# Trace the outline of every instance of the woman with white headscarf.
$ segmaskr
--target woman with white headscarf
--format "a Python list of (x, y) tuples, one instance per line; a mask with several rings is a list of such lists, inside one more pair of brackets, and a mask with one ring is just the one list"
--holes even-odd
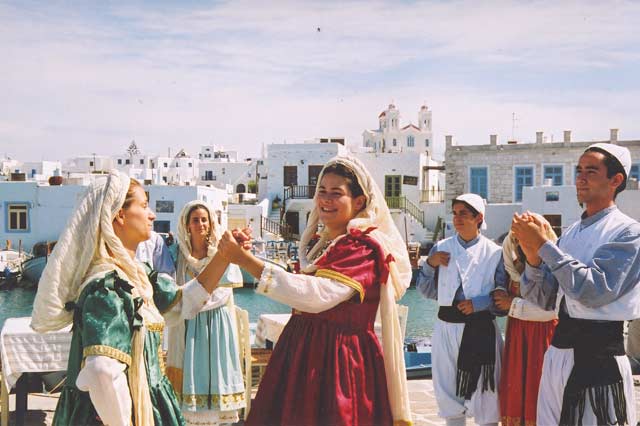
[[(231, 236), (224, 236), (219, 246), (224, 255), (259, 279), (257, 292), (294, 308), (294, 312), (284, 329), (273, 352), (247, 420), (246, 425), (407, 425), (411, 423), (401, 332), (395, 303), (404, 293), (410, 282), (411, 269), (406, 246), (394, 224), (383, 196), (369, 173), (357, 159), (336, 156), (326, 164), (319, 177), (314, 199), (315, 206), (301, 240), (300, 254), (303, 274), (291, 274), (265, 264), (240, 247)], [(383, 341), (381, 346), (374, 332), (373, 326), (378, 307), (381, 313)], [(310, 243), (318, 231), (319, 222), (324, 226), (315, 245)]]
[[(168, 341), (167, 374), (175, 389), (187, 424), (206, 425), (239, 422), (238, 410), (245, 407), (243, 375), (241, 371), (237, 332), (234, 318), (233, 287), (242, 286), (242, 275), (237, 265), (230, 265), (219, 283), (225, 287), (218, 287), (193, 319), (182, 321), (169, 328)], [(222, 232), (215, 213), (205, 203), (196, 200), (186, 204), (182, 209), (178, 225), (177, 237), (179, 250), (177, 260), (177, 283), (180, 287), (195, 277), (211, 260), (217, 252), (217, 244)]]
[[(551, 343), (558, 320), (556, 310), (548, 311), (523, 298), (520, 293), (520, 285), (521, 275), (524, 271), (526, 259), (511, 230), (503, 242), (503, 254), (504, 264), (510, 280), (508, 290), (495, 290), (492, 295), (497, 308), (508, 312), (508, 318), (502, 362), (502, 373), (500, 377), (499, 392), (501, 423), (506, 426), (527, 426), (536, 425), (536, 415), (538, 394), (542, 371), (544, 355)], [(539, 215), (535, 215), (544, 225), (547, 237), (555, 242), (557, 237), (548, 221)]]
[(57, 330), (73, 323), (73, 333), (66, 380), (54, 416), (53, 425), (101, 425), (117, 426), (182, 425), (184, 421), (171, 385), (165, 375), (160, 350), (165, 317), (170, 322), (194, 316), (215, 288), (228, 263), (218, 255), (199, 276), (178, 289), (173, 281), (164, 274), (158, 274), (133, 260), (139, 243), (149, 238), (155, 216), (149, 208), (144, 190), (138, 182), (119, 172), (114, 171), (105, 177), (97, 178), (74, 211), (60, 237), (43, 273), (35, 299), (31, 327), (38, 332)]

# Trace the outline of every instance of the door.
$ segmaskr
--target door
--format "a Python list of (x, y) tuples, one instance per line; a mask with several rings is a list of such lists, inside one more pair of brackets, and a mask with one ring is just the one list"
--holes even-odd
[(297, 176), (297, 166), (284, 166), (284, 187), (293, 186), (294, 186), (298, 185)]
[(401, 197), (401, 175), (386, 175), (385, 178), (385, 197)]
[(289, 226), (292, 233), (295, 234), (299, 234), (299, 212), (295, 211), (287, 211), (285, 214), (285, 223)]
[(324, 166), (318, 165), (310, 165), (308, 168), (308, 176), (309, 194), (309, 198), (313, 198), (315, 193), (316, 188), (318, 181), (319, 175), (323, 167)]

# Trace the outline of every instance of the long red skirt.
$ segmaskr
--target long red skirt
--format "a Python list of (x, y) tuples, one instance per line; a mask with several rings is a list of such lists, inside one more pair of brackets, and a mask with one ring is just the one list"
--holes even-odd
[(502, 426), (535, 426), (538, 392), (542, 371), (542, 367), (544, 355), (551, 342), (557, 322), (557, 319), (545, 322), (526, 321), (511, 317), (508, 320), (504, 351), (502, 359), (502, 369), (499, 388), (499, 395)]
[(327, 312), (315, 315), (311, 314), (293, 315), (286, 326), (275, 347), (246, 422), (246, 426), (261, 426), (284, 425), (296, 426), (389, 425), (393, 423), (389, 404), (384, 366), (381, 348), (373, 329), (375, 310), (362, 314), (370, 309), (358, 309), (355, 304), (345, 303)]

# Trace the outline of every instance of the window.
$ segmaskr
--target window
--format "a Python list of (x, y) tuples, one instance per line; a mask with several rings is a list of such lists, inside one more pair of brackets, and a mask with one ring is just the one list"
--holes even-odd
[(94, 162), (92, 161), (90, 161), (89, 164), (90, 167), (93, 167), (94, 166)]
[(415, 145), (415, 140), (414, 136), (411, 135), (407, 137), (407, 146), (410, 147), (414, 147)]
[(31, 177), (34, 178), (36, 174), (36, 169), (32, 169), (31, 172)]
[(188, 167), (192, 167), (193, 166), (191, 162), (189, 164), (188, 162)]
[(166, 169), (168, 167), (168, 163), (166, 162), (164, 162), (163, 165)]
[(425, 147), (429, 147), (429, 139), (427, 139), (429, 138), (425, 139)]
[(563, 166), (559, 165), (544, 165), (544, 176), (543, 178), (546, 182), (547, 179), (551, 179), (553, 186), (561, 186), (563, 183)]
[(213, 180), (213, 171), (207, 170), (205, 173), (204, 180)]
[(155, 209), (157, 213), (173, 213), (174, 211), (174, 201), (170, 200), (156, 200), (156, 209)]
[(140, 159), (139, 162), (140, 160), (140, 165), (144, 165), (144, 159)]
[(480, 195), (483, 199), (488, 199), (488, 171), (487, 167), (470, 167), (470, 192)]
[(397, 146), (397, 140), (394, 138), (392, 142), (392, 144), (394, 147)]
[(632, 164), (629, 177), (631, 178), (635, 178), (635, 179), (640, 181), (640, 163), (635, 163), (637, 164)]
[(397, 175), (386, 175), (385, 178), (385, 197), (401, 197), (401, 176)]
[(515, 167), (515, 183), (515, 195), (514, 193), (515, 202), (521, 202), (522, 200), (523, 188), (529, 186), (533, 186), (534, 172), (533, 167), (529, 166), (523, 166), (519, 167)]
[(122, 159), (118, 159), (117, 162), (118, 165), (122, 165)]
[(223, 176), (225, 173), (226, 172), (224, 167), (223, 166), (221, 173), (222, 171)]
[(126, 165), (129, 165), (130, 163), (130, 159), (126, 159), (125, 162)]
[(15, 204), (7, 204), (7, 231), (28, 231), (29, 229), (28, 205), (25, 203), (17, 203)]
[(154, 231), (160, 233), (168, 233), (171, 231), (170, 226), (170, 221), (168, 220), (155, 220), (154, 223)]

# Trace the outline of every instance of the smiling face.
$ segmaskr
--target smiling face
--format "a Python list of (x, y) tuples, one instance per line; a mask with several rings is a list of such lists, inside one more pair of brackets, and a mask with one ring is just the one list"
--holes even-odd
[(464, 239), (468, 241), (476, 237), (479, 233), (479, 227), (483, 220), (483, 215), (479, 213), (474, 216), (474, 212), (465, 202), (454, 202), (452, 207), (453, 213), (453, 224), (458, 234)]
[(356, 216), (360, 210), (364, 207), (366, 200), (364, 194), (353, 198), (349, 185), (349, 180), (344, 177), (335, 174), (329, 173), (323, 175), (316, 196), (316, 207), (320, 220), (329, 231), (331, 238), (346, 232), (347, 223)]
[(187, 227), (191, 237), (192, 245), (196, 239), (200, 241), (206, 240), (210, 237), (211, 225), (208, 211), (201, 207), (196, 207), (189, 213), (187, 221)]
[(114, 229), (126, 247), (131, 246), (136, 247), (141, 242), (150, 239), (154, 220), (156, 216), (149, 208), (147, 199), (143, 189), (139, 184), (131, 186), (129, 191), (123, 208), (119, 211), (114, 220)]

